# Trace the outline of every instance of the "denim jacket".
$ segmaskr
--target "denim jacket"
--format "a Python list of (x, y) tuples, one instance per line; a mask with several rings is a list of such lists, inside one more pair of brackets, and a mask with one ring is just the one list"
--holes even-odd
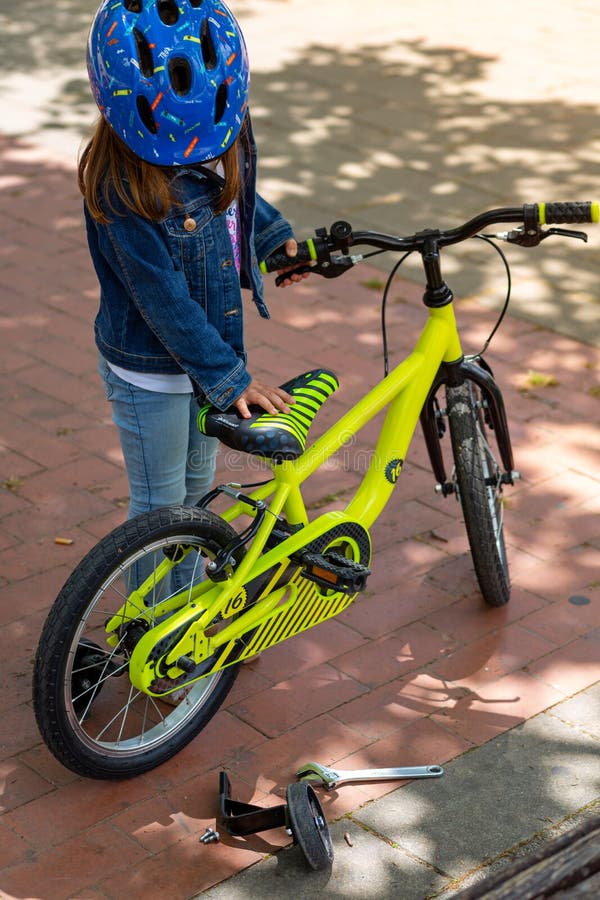
[(156, 373), (187, 373), (205, 398), (220, 409), (228, 408), (250, 383), (244, 347), (241, 287), (250, 288), (260, 315), (270, 317), (263, 298), (259, 261), (284, 244), (293, 234), (291, 227), (274, 208), (256, 193), (256, 150), (252, 141), (249, 154), (241, 151), (245, 188), (240, 204), (241, 272), (238, 278), (225, 215), (214, 215), (213, 206), (221, 188), (199, 170), (183, 168), (173, 169), (175, 185), (181, 205), (173, 206), (164, 219), (156, 223), (124, 210), (125, 215), (112, 215), (109, 224), (99, 224), (85, 211), (89, 248), (101, 289), (99, 310), (95, 322), (96, 345), (106, 360), (129, 370)]

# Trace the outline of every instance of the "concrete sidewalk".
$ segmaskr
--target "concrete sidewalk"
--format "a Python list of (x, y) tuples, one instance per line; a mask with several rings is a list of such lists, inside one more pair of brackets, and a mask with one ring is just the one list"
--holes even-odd
[[(34, 23), (25, 3), (0, 20), (5, 65), (0, 77), (0, 268), (3, 400), (0, 412), (0, 776), (0, 895), (12, 898), (248, 897), (446, 898), (598, 809), (600, 789), (600, 493), (598, 428), (600, 348), (597, 278), (600, 238), (590, 226), (590, 244), (551, 239), (534, 251), (510, 249), (514, 303), (487, 356), (505, 393), (518, 467), (525, 478), (510, 492), (506, 518), (513, 585), (513, 598), (504, 610), (481, 607), (457, 503), (436, 497), (421, 435), (417, 436), (396, 494), (373, 531), (375, 552), (368, 594), (336, 619), (269, 651), (243, 669), (228, 702), (201, 735), (171, 762), (136, 780), (113, 784), (83, 781), (57, 765), (39, 739), (30, 707), (31, 665), (42, 623), (63, 581), (85, 552), (124, 518), (128, 492), (117, 437), (96, 374), (92, 329), (98, 292), (85, 244), (73, 164), (84, 125), (93, 118), (81, 49), (96, 0), (66, 0), (58, 10), (38, 6)], [(307, 0), (241, 0), (232, 4), (244, 26), (253, 65), (253, 112), (262, 152), (262, 191), (292, 216), (300, 236), (342, 217), (359, 226), (401, 231), (457, 224), (485, 208), (541, 200), (596, 199), (599, 169), (598, 78), (595, 57), (600, 16), (591, 2), (508, 2), (492, 10), (470, 2), (353, 0), (316, 7)], [(378, 257), (336, 282), (310, 280), (292, 293), (268, 289), (273, 318), (266, 324), (247, 310), (249, 358), (255, 375), (281, 381), (317, 363), (335, 369), (342, 387), (316, 419), (316, 434), (382, 375), (378, 287), (387, 261)], [(335, 862), (330, 874), (310, 873), (283, 829), (204, 846), (198, 838), (215, 820), (220, 769), (229, 772), (234, 798), (259, 805), (280, 804), (297, 768), (312, 759), (342, 768), (442, 763), (446, 775), (428, 782), (343, 785), (333, 792), (319, 791), (334, 840)], [(467, 350), (477, 350), (493, 324), (505, 290), (502, 265), (486, 246), (475, 245), (447, 253), (447, 274), (456, 290)], [(373, 434), (369, 428), (352, 451), (307, 483), (312, 509), (341, 508), (360, 478)], [(394, 361), (411, 347), (423, 319), (417, 270), (407, 265), (390, 298), (389, 325)], [(245, 477), (223, 452), (218, 478)]]

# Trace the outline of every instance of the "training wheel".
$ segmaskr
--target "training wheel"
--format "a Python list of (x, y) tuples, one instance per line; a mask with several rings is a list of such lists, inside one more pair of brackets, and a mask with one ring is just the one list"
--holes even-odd
[(292, 836), (302, 851), (309, 866), (314, 870), (324, 870), (332, 864), (334, 853), (329, 829), (320, 803), (312, 787), (306, 782), (299, 781), (288, 785), (286, 793), (287, 809)]

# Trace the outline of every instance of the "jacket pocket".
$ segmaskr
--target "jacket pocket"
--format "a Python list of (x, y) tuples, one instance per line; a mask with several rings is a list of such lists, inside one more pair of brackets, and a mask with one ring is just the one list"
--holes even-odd
[(214, 241), (211, 228), (206, 228), (214, 217), (210, 206), (202, 205), (197, 207), (176, 209), (171, 215), (164, 219), (162, 223), (172, 255), (175, 260), (180, 259), (183, 264), (202, 259), (213, 249)]

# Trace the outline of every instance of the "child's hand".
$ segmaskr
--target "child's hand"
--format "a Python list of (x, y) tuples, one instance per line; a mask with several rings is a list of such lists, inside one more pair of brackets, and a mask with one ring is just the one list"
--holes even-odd
[(234, 405), (244, 418), (250, 418), (251, 414), (249, 407), (251, 405), (257, 405), (263, 408), (267, 412), (271, 414), (275, 414), (280, 411), (285, 412), (290, 412), (288, 404), (293, 404), (295, 401), (292, 396), (280, 388), (266, 385), (253, 379), (251, 383), (235, 402)]
[[(278, 287), (287, 287), (293, 283), (297, 283), (309, 277), (310, 272), (305, 272), (301, 273), (297, 272), (285, 279), (279, 282)], [(297, 254), (297, 243), (295, 239), (291, 238), (285, 242), (284, 248), (287, 255), (292, 257)], [(294, 268), (293, 264), (292, 266), (281, 269), (277, 271), (278, 276), (284, 274)]]

